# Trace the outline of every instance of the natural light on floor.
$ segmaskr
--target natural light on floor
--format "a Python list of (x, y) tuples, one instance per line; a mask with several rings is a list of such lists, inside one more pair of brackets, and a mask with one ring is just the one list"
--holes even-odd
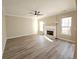
[(45, 35), (44, 36), (48, 41), (53, 42), (53, 40), (52, 40)]

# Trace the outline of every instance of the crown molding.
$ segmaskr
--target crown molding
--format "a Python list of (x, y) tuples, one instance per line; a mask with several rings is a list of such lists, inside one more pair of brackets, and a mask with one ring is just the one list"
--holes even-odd
[(15, 14), (11, 13), (8, 13), (4, 12), (4, 15), (7, 16), (12, 16), (19, 17), (28, 18), (32, 19), (33, 18), (28, 16), (22, 15)]

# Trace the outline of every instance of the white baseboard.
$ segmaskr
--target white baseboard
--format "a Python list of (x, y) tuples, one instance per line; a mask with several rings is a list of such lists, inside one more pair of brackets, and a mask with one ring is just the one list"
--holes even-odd
[(68, 40), (64, 38), (57, 38), (65, 41), (67, 41), (72, 43), (76, 43), (76, 41), (70, 40)]
[(7, 39), (8, 38), (4, 37), (2, 39), (2, 55), (4, 52), (5, 47), (7, 40)]
[(10, 39), (19, 37), (31, 35), (34, 35), (36, 33), (30, 33), (32, 34), (20, 35), (11, 37), (7, 37), (7, 39)]

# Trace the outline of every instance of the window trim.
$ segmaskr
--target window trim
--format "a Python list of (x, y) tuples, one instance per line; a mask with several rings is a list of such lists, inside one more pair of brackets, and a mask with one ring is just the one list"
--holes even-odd
[[(71, 17), (71, 26), (69, 26), (70, 28), (71, 29), (71, 26), (72, 26), (72, 17), (71, 16), (70, 17), (63, 17), (61, 18), (61, 33), (63, 35), (71, 36), (71, 32), (70, 32), (70, 34), (67, 34), (62, 32), (62, 28), (63, 26), (62, 26), (62, 20), (63, 20), (63, 18), (70, 18)], [(70, 31), (71, 31), (71, 30)]]

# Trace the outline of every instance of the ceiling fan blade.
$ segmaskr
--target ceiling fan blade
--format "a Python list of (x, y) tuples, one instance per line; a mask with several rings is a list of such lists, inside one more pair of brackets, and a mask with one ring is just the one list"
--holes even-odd
[(38, 14), (36, 15), (40, 15), (40, 16), (44, 14)]
[(36, 10), (32, 10), (30, 11), (35, 12), (35, 11), (38, 12)]
[(34, 14), (34, 12), (29, 12), (29, 14)]
[(37, 12), (40, 13), (40, 11)]

